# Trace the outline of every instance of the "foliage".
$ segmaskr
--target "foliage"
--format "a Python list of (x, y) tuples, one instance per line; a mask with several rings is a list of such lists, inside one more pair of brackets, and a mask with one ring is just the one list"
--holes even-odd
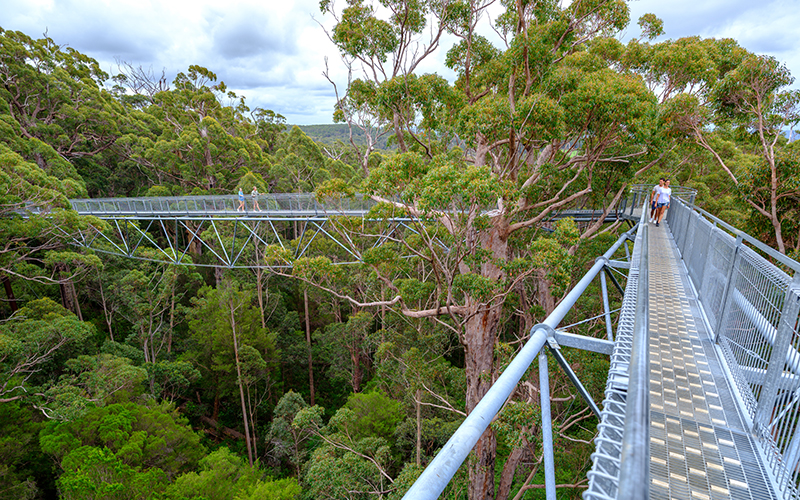
[(72, 355), (79, 353), (94, 333), (93, 329), (50, 299), (46, 298), (30, 302), (22, 308), (7, 322), (0, 325), (0, 404), (21, 399), (44, 389), (48, 384), (47, 376), (43, 376), (42, 370), (53, 371)]
[(295, 478), (276, 480), (272, 479), (256, 468), (248, 466), (240, 457), (223, 447), (213, 452), (201, 460), (199, 472), (189, 472), (180, 476), (168, 487), (166, 497), (171, 500), (190, 500), (203, 498), (209, 500), (254, 500), (258, 499), (279, 500), (293, 500), (299, 497), (300, 489)]
[[(186, 419), (178, 414), (173, 405), (163, 403), (150, 408), (127, 401), (88, 411), (83, 417), (71, 422), (52, 422), (41, 432), (40, 440), (43, 451), (51, 455), (67, 470), (67, 465), (80, 464), (80, 457), (88, 453), (97, 457), (97, 467), (103, 467), (105, 460), (117, 461), (136, 470), (157, 470), (169, 479), (195, 467), (205, 451), (199, 442), (199, 436), (188, 427)], [(100, 451), (87, 451), (91, 449)]]

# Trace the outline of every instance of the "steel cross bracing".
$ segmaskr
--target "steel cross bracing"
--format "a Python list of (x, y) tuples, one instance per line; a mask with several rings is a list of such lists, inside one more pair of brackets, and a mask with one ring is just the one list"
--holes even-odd
[[(237, 268), (265, 267), (264, 263), (255, 262), (255, 253), (247, 250), (249, 246), (259, 246), (263, 249), (269, 245), (277, 245), (290, 253), (292, 259), (304, 258), (319, 235), (323, 235), (339, 249), (340, 258), (335, 262), (339, 264), (349, 264), (362, 261), (363, 255), (350, 238), (332, 218), (313, 217), (296, 219), (283, 219), (251, 217), (203, 216), (172, 217), (140, 216), (135, 217), (103, 217), (110, 223), (110, 230), (102, 231), (93, 228), (77, 237), (73, 237), (73, 243), (96, 251), (140, 259), (177, 264), (188, 264), (198, 266)], [(398, 218), (383, 224), (379, 233), (371, 236), (374, 241), (367, 248), (378, 246), (394, 239), (397, 232), (417, 232), (409, 219)], [(187, 256), (197, 256), (199, 247), (213, 258), (211, 263), (186, 260)], [(290, 263), (271, 263), (268, 267), (277, 268), (291, 267)]]
[[(370, 226), (378, 232), (369, 236), (370, 243), (355, 244), (351, 236), (359, 231), (346, 230), (347, 224), (341, 224), (342, 217), (362, 219), (362, 226), (370, 221), (368, 212), (378, 203), (361, 195), (322, 203), (311, 193), (284, 194), (246, 195), (242, 204), (237, 195), (170, 197), (124, 198), (71, 200), (72, 207), (81, 215), (90, 215), (108, 221), (109, 229), (100, 230), (93, 227), (87, 232), (73, 238), (73, 243), (102, 252), (135, 258), (175, 264), (236, 268), (266, 267), (249, 246), (278, 245), (292, 257), (282, 263), (269, 263), (272, 268), (292, 267), (291, 261), (306, 256), (321, 234), (336, 246), (338, 255), (330, 257), (338, 264), (362, 263), (364, 251), (401, 238), (403, 234), (417, 233), (418, 221), (402, 213), (382, 219), (383, 224)], [(569, 217), (584, 223), (594, 222), (603, 216), (603, 212), (595, 210), (570, 210), (553, 214), (547, 222)], [(618, 209), (605, 215), (606, 222), (630, 218), (630, 214)], [(205, 252), (213, 258), (211, 263), (203, 263), (194, 257)], [(448, 248), (437, 239), (436, 244)]]

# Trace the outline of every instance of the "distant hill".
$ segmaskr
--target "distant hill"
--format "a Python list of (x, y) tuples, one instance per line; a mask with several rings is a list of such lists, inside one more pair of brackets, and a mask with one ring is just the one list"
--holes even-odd
[[(347, 124), (323, 124), (319, 125), (297, 125), (301, 130), (314, 141), (328, 144), (332, 144), (337, 141), (341, 141), (346, 144), (349, 144), (349, 130)], [(358, 129), (354, 129), (354, 136), (356, 144), (363, 145), (367, 143), (362, 132)], [(375, 146), (378, 149), (387, 149), (387, 136), (383, 136)], [(292, 125), (288, 125), (287, 128), (291, 129)]]

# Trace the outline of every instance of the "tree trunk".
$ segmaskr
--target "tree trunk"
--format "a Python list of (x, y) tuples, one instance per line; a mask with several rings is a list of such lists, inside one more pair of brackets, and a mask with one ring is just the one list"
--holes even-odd
[(421, 416), (421, 390), (417, 389), (415, 397), (416, 417), (416, 465), (419, 466), (421, 465), (421, 437), (422, 433), (421, 430), (422, 425)]
[[(74, 313), (80, 321), (83, 321), (81, 310), (77, 298), (77, 293), (73, 281), (68, 278), (58, 280), (61, 294), (62, 304), (64, 308)], [(59, 272), (68, 273), (67, 267), (63, 264), (56, 264), (56, 268)]]
[[(497, 330), (502, 315), (502, 299), (491, 303), (472, 303), (469, 307), (469, 318), (466, 322), (463, 339), (466, 353), (466, 408), (468, 415), (488, 391), (495, 379), (494, 354)], [(494, 500), (494, 485), (496, 449), (497, 444), (494, 432), (489, 427), (480, 438), (473, 450), (475, 456), (470, 460), (468, 494), (469, 500)], [(494, 220), (492, 229), (478, 234), (481, 247), (491, 253), (493, 259), (503, 262), (508, 259), (507, 226), (501, 217)], [(489, 259), (481, 265), (481, 275), (496, 282), (501, 281), (506, 273)], [(472, 301), (468, 298), (467, 305)]]
[(171, 354), (172, 341), (172, 337), (174, 329), (175, 313), (175, 307), (176, 303), (175, 298), (175, 282), (173, 279), (171, 290), (170, 306), (169, 323), (169, 328), (167, 340), (167, 350), (168, 354)]
[(12, 314), (18, 310), (18, 304), (14, 294), (12, 286), (10, 280), (7, 275), (2, 275), (1, 279), (8, 299)]
[[(495, 306), (484, 312), (477, 313), (467, 321), (464, 335), (466, 351), (466, 408), (469, 415), (492, 385), (494, 377), (493, 359), (496, 329), (499, 322), (501, 308)], [(473, 450), (474, 456), (470, 458), (468, 496), (469, 500), (494, 500), (494, 479), (495, 473), (496, 437), (492, 429), (488, 428), (479, 439)]]
[(307, 290), (304, 290), (304, 306), (305, 312), (306, 334), (307, 347), (310, 393), (310, 402), (311, 406), (315, 406), (315, 391), (314, 387), (313, 364), (310, 323), (309, 314), (308, 297)]
[(514, 478), (516, 470), (524, 455), (525, 451), (525, 442), (521, 446), (512, 450), (512, 451), (505, 463), (501, 474), (497, 497), (498, 500), (504, 500), (508, 498)]
[(251, 437), (249, 427), (244, 393), (241, 374), (241, 369), (238, 352), (238, 344), (235, 329), (236, 327), (234, 315), (234, 309), (233, 304), (229, 304), (230, 312), (230, 320), (232, 329), (233, 343), (237, 374), (237, 382), (239, 389), (244, 428), (245, 437), (249, 463), (252, 468), (253, 464), (253, 456), (251, 444)]
[(351, 353), (351, 361), (353, 365), (353, 369), (351, 381), (352, 388), (354, 393), (359, 393), (361, 388), (361, 384), (363, 380), (363, 368), (360, 361), (360, 352), (356, 351)]
[(104, 317), (109, 331), (110, 339), (113, 343), (115, 341), (112, 328), (111, 314), (108, 310), (107, 303), (104, 293), (104, 289), (102, 279), (99, 275), (98, 277), (99, 287), (100, 287), (101, 301), (103, 309)]
[(255, 242), (256, 268), (256, 274), (257, 296), (260, 312), (262, 328), (266, 328), (265, 317), (265, 309), (263, 289), (263, 270), (260, 265), (259, 260), (259, 251), (258, 242), (257, 238)]
[(400, 114), (396, 110), (393, 114), (393, 126), (397, 141), (398, 147), (401, 153), (405, 153), (408, 149), (405, 140), (404, 135), (400, 121)]

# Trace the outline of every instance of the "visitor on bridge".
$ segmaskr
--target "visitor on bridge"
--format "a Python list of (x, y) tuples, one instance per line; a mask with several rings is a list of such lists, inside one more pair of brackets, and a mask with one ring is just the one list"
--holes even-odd
[(657, 189), (658, 195), (658, 200), (656, 216), (656, 226), (659, 226), (662, 219), (663, 219), (665, 210), (669, 208), (670, 201), (671, 197), (671, 188), (669, 187), (670, 183), (669, 179), (666, 179), (663, 186), (662, 186)]
[(651, 194), (651, 204), (650, 217), (649, 222), (653, 223), (657, 221), (655, 221), (655, 216), (657, 205), (657, 191), (659, 187), (663, 187), (665, 179), (661, 177), (657, 185), (653, 187)]
[(244, 202), (245, 204), (245, 199), (243, 191), (241, 187), (240, 187), (238, 191), (238, 198), (239, 204), (237, 208), (237, 211), (242, 211), (245, 209)]
[(256, 186), (254, 186), (251, 192), (252, 199), (253, 203), (253, 210), (261, 211), (260, 206), (259, 207), (257, 196), (258, 198), (259, 193)]

